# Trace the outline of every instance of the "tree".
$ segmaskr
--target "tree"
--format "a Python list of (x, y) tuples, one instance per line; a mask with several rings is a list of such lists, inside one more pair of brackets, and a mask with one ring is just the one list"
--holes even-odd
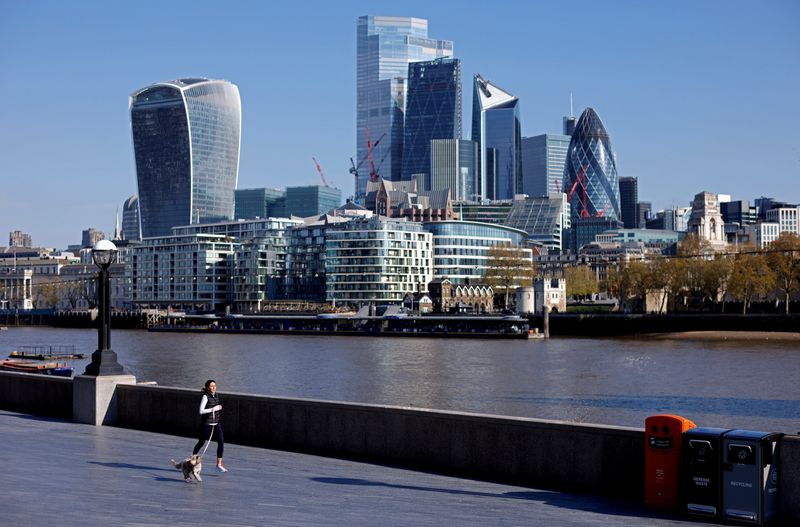
[(598, 282), (595, 274), (588, 265), (580, 265), (576, 266), (569, 266), (564, 269), (564, 276), (566, 284), (566, 293), (568, 297), (585, 297), (598, 291)]
[(637, 297), (643, 300), (646, 293), (649, 270), (647, 264), (641, 261), (637, 260), (628, 262), (622, 270), (609, 272), (609, 280), (617, 283), (616, 287), (619, 292), (620, 306), (626, 304), (628, 299)]
[(702, 296), (702, 289), (703, 277), (706, 261), (713, 257), (713, 250), (709, 242), (701, 238), (694, 233), (690, 233), (682, 240), (677, 244), (677, 254), (679, 258), (683, 260), (681, 283), (678, 287), (687, 289), (690, 295)]
[(684, 262), (680, 259), (670, 258), (658, 258), (650, 266), (648, 284), (651, 288), (661, 290), (663, 294), (660, 307), (659, 312), (665, 312), (667, 307), (667, 299), (671, 297), (674, 298), (681, 289), (685, 270)]
[(482, 280), (497, 292), (503, 290), (505, 297), (504, 307), (508, 306), (509, 291), (521, 285), (530, 286), (536, 273), (534, 265), (523, 249), (507, 244), (493, 246), (488, 249), (487, 268)]
[(59, 301), (61, 288), (59, 283), (52, 281), (46, 281), (33, 285), (32, 303), (35, 309), (39, 308), (55, 307)]
[(70, 309), (75, 310), (78, 302), (81, 298), (81, 284), (76, 282), (64, 282), (64, 297), (69, 304), (70, 305)]
[(768, 246), (767, 263), (774, 273), (777, 290), (784, 296), (784, 312), (788, 315), (790, 294), (797, 289), (800, 281), (800, 235), (784, 232)]
[(775, 273), (769, 268), (765, 255), (761, 253), (749, 252), (738, 253), (734, 258), (728, 290), (735, 298), (743, 302), (743, 314), (747, 314), (747, 310), (753, 299), (766, 294), (773, 289), (775, 282)]
[(701, 266), (698, 266), (698, 275), (697, 286), (704, 299), (708, 298), (711, 302), (716, 303), (726, 288), (729, 277), (732, 270), (732, 261), (728, 258), (720, 256), (712, 260), (703, 261)]

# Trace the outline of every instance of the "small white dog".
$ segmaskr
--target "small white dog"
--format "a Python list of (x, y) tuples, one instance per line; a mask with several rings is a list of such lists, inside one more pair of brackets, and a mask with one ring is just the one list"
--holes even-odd
[(185, 482), (190, 482), (190, 478), (193, 476), (198, 482), (202, 481), (200, 474), (202, 469), (202, 465), (200, 456), (196, 454), (180, 462), (171, 459), (171, 462), (177, 469), (182, 470)]

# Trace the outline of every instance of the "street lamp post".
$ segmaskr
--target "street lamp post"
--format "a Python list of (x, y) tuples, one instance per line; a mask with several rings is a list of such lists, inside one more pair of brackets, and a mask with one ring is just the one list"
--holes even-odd
[(92, 257), (94, 262), (100, 270), (98, 276), (98, 348), (91, 356), (92, 361), (86, 368), (84, 374), (92, 376), (119, 375), (124, 374), (123, 368), (117, 361), (117, 355), (110, 347), (110, 283), (109, 268), (117, 253), (117, 247), (109, 240), (99, 240), (92, 249)]

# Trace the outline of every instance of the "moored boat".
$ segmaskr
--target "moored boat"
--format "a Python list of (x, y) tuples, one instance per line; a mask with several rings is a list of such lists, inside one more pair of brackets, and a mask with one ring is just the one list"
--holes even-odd
[(58, 376), (69, 377), (73, 375), (73, 368), (66, 363), (49, 361), (43, 362), (24, 359), (5, 359), (0, 362), (0, 370), (24, 373), (29, 373)]
[(84, 359), (87, 355), (80, 353), (75, 353), (75, 345), (34, 345), (32, 346), (19, 346), (19, 349), (9, 353), (9, 358), (37, 360), (42, 361), (77, 359)]

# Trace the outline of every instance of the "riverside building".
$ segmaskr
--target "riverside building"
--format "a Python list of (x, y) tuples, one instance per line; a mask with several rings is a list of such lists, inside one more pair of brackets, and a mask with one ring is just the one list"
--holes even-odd
[(173, 226), (212, 222), (232, 219), (234, 211), (234, 192), (238, 176), (241, 121), (241, 103), (237, 86), (227, 81), (202, 78), (186, 78), (154, 84), (130, 95), (129, 105), (138, 187), (141, 233), (143, 237), (168, 236)]
[(426, 292), (428, 283), (432, 280), (432, 235), (418, 223), (376, 216), (371, 218), (358, 219), (330, 227), (326, 232), (326, 252), (325, 265), (327, 284), (327, 301), (358, 306), (383, 303), (400, 304), (407, 292)]
[(198, 233), (144, 239), (141, 245), (133, 248), (126, 264), (126, 274), (130, 279), (131, 301), (139, 306), (207, 311), (220, 309), (230, 303), (230, 279), (234, 254), (239, 244), (231, 237), (219, 234)]
[[(432, 234), (433, 252), (433, 276), (437, 279), (446, 279), (455, 284), (478, 284), (488, 268), (489, 250), (493, 247), (503, 245), (522, 247), (527, 235), (524, 231), (507, 226), (466, 221), (439, 221), (423, 223), (424, 229)], [(532, 251), (528, 248), (522, 248), (522, 254), (530, 261)]]

